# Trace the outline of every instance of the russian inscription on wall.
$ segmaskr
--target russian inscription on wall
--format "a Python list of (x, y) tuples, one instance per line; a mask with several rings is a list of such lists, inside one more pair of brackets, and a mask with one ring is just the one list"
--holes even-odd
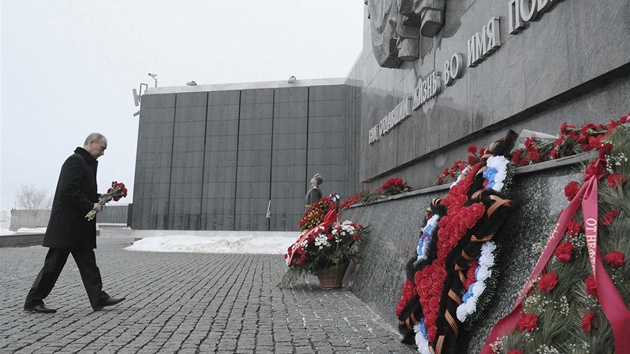
[[(425, 77), (419, 78), (412, 95), (406, 98), (368, 131), (368, 141), (371, 145), (388, 133), (397, 125), (410, 116), (412, 112), (419, 109), (430, 100), (440, 95), (446, 87), (454, 85), (464, 74), (464, 61), (469, 69), (477, 66), (501, 47), (500, 28), (500, 17), (492, 16), (486, 23), (466, 41), (466, 57), (461, 53), (454, 53), (443, 63), (442, 71), (435, 70)], [(402, 33), (412, 27), (398, 24), (409, 23), (412, 17), (403, 16), (401, 11), (409, 12), (404, 6), (410, 6), (409, 2), (402, 1), (398, 9), (395, 1), (384, 1), (368, 0), (369, 14), (372, 26), (371, 33), (374, 54), (380, 66), (392, 68), (398, 66), (403, 58), (410, 58), (403, 49), (411, 44), (402, 45), (403, 40), (409, 40), (414, 36), (402, 37)], [(509, 0), (507, 4), (508, 10), (508, 29), (510, 34), (516, 34), (525, 29), (528, 23), (535, 20), (554, 5), (563, 0)], [(444, 1), (413, 1), (414, 5), (425, 5), (425, 12), (419, 11), (435, 20), (436, 13), (431, 11), (437, 11), (443, 15), (444, 7)], [(436, 33), (429, 31), (434, 37), (441, 29), (442, 23)], [(434, 29), (438, 28), (435, 21), (430, 25)], [(418, 40), (416, 35), (416, 50)]]

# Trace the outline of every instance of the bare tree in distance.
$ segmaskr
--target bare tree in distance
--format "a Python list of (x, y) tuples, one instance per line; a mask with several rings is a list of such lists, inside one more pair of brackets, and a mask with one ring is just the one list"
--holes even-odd
[(17, 200), (17, 207), (23, 209), (32, 211), (37, 210), (50, 209), (52, 202), (52, 198), (47, 196), (49, 195), (45, 189), (37, 189), (31, 185), (30, 186), (22, 185), (20, 193), (16, 194)]

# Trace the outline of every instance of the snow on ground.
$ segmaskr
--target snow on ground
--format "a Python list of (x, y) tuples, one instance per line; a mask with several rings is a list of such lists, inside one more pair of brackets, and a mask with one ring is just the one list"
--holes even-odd
[(148, 237), (134, 242), (134, 244), (126, 248), (126, 250), (133, 251), (164, 252), (181, 252), (204, 253), (234, 253), (257, 254), (285, 254), (288, 247), (296, 241), (297, 237), (277, 236), (235, 236), (229, 237), (209, 236), (172, 235), (170, 236), (162, 236)]
[(21, 228), (17, 231), (13, 231), (9, 230), (9, 225), (7, 222), (6, 228), (3, 222), (1, 226), (0, 224), (0, 236), (8, 236), (12, 235), (29, 234), (29, 235), (36, 234), (44, 234), (46, 230), (46, 228)]
[[(248, 235), (244, 236), (208, 236), (174, 235), (147, 237), (136, 241), (125, 249), (131, 251), (162, 252), (219, 253), (269, 254), (285, 254), (288, 247), (297, 240), (297, 236), (274, 236), (271, 232), (269, 235), (259, 236)], [(22, 228), (15, 232), (9, 230), (9, 222), (3, 222), (0, 225), (0, 236), (10, 235), (31, 234), (44, 234), (47, 228)]]

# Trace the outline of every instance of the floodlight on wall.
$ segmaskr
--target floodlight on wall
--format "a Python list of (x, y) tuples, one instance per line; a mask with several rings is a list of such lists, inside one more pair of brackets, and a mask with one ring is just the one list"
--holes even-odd
[(148, 75), (154, 79), (155, 83), (155, 87), (157, 87), (157, 78), (156, 80), (157, 74), (153, 73), (148, 73)]
[(289, 85), (290, 84), (294, 84), (296, 81), (296, 77), (294, 76), (290, 76), (288, 80)]
[(143, 89), (144, 87), (145, 92), (148, 87), (149, 86), (145, 83), (141, 83), (139, 87), (139, 90), (133, 89), (132, 89), (134, 100), (135, 107), (140, 105), (140, 100), (143, 93)]
[(195, 86), (198, 84), (194, 81), (190, 81), (185, 84), (188, 86)]
[[(140, 105), (141, 101), (141, 97), (143, 93), (148, 87), (149, 86), (145, 83), (140, 83), (139, 88), (137, 91), (134, 87), (134, 89), (132, 89), (134, 101), (134, 103), (136, 107)], [(139, 115), (140, 114), (140, 110), (133, 114), (134, 117)]]

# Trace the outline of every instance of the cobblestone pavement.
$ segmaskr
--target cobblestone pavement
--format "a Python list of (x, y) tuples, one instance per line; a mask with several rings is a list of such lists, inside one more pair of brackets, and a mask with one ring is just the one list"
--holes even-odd
[(127, 300), (117, 306), (98, 312), (92, 311), (75, 264), (71, 256), (54, 289), (45, 301), (47, 306), (59, 309), (56, 314), (40, 314), (23, 312), (23, 304), (26, 294), (43, 263), (47, 248), (39, 246), (19, 248), (0, 248), (0, 353), (413, 353), (412, 348), (401, 344), (399, 333), (347, 290), (320, 290), (316, 280), (283, 289), (276, 286), (285, 270), (284, 260), (281, 255), (214, 254), (137, 252), (123, 250), (132, 242), (130, 238), (100, 237), (96, 254), (106, 291), (113, 297), (126, 296)]

